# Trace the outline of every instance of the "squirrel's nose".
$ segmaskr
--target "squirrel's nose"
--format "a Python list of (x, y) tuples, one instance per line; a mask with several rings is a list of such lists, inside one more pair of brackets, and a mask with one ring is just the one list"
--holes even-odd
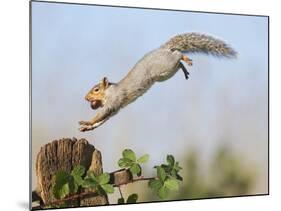
[(87, 94), (85, 97), (85, 100), (89, 101), (89, 98)]

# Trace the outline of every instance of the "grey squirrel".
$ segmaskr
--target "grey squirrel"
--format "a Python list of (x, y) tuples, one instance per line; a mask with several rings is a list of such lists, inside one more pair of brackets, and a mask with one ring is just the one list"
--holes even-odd
[(110, 83), (105, 76), (101, 81), (101, 82), (92, 88), (84, 98), (91, 103), (91, 107), (98, 110), (94, 118), (89, 121), (80, 121), (79, 123), (81, 126), (80, 131), (87, 131), (92, 130), (98, 127), (114, 115), (122, 108), (131, 103), (141, 96), (156, 82), (161, 82), (171, 78), (180, 68), (184, 73), (186, 80), (189, 74), (182, 62), (183, 61), (192, 66), (192, 60), (182, 53), (201, 53), (210, 54), (221, 57), (236, 58), (237, 52), (224, 42), (211, 36), (197, 33), (186, 33), (175, 36), (158, 48), (146, 54), (129, 72), (122, 80), (117, 83)]

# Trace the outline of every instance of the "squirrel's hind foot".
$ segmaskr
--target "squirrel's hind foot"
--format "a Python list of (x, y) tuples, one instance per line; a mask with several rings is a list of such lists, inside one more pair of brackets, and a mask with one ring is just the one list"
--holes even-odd
[(192, 60), (188, 57), (184, 55), (182, 56), (182, 60), (186, 62), (189, 66), (192, 66), (193, 64)]

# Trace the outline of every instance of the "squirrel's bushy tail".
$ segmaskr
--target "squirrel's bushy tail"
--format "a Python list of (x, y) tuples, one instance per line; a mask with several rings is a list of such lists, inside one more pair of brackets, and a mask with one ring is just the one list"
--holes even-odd
[(229, 57), (233, 57), (235, 58), (237, 54), (236, 51), (223, 41), (208, 35), (196, 33), (188, 33), (184, 34), (181, 34), (176, 36), (172, 38), (167, 42), (163, 45), (161, 46), (162, 48), (179, 50), (179, 51), (184, 52), (197, 53), (195, 52), (201, 53), (210, 54), (218, 56)]

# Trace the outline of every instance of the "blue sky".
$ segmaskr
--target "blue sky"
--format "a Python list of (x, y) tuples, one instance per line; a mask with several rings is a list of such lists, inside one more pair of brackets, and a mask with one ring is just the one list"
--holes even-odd
[[(172, 153), (181, 159), (191, 147), (198, 147), (206, 159), (220, 144), (228, 144), (246, 156), (248, 160), (256, 163), (261, 170), (260, 177), (264, 182), (267, 172), (267, 79), (268, 62), (267, 53), (268, 45), (267, 18), (261, 17), (168, 11), (60, 4), (32, 2), (32, 92), (33, 150), (36, 154), (40, 145), (61, 137), (85, 137), (103, 153), (105, 171), (111, 171), (117, 168), (116, 163), (123, 148), (131, 148), (140, 154), (147, 153), (151, 154), (150, 167), (162, 161), (166, 154)], [(94, 112), (83, 98), (88, 90), (106, 75), (112, 83), (119, 81), (142, 56), (149, 51), (158, 47), (174, 35), (193, 31), (209, 34), (224, 40), (238, 52), (238, 57), (235, 61), (197, 54), (189, 55), (194, 64), (190, 69), (190, 79), (186, 81), (182, 72), (178, 72), (174, 77), (162, 83), (156, 84), (143, 96), (95, 131), (81, 134), (78, 130), (78, 121), (92, 119)], [(266, 183), (257, 187), (257, 191), (264, 190)]]

